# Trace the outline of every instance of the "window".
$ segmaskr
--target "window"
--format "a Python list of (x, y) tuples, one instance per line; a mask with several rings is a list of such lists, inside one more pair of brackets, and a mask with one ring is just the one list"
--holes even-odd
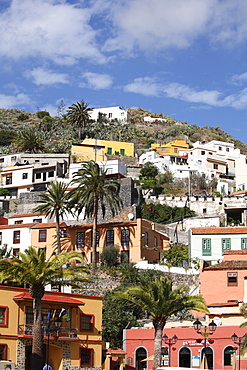
[(109, 148), (108, 146), (107, 153), (107, 154), (111, 155), (112, 153), (112, 148)]
[(19, 231), (14, 231), (13, 236), (13, 244), (17, 244), (20, 243), (20, 231), (18, 230)]
[(45, 230), (39, 230), (39, 236), (38, 241), (41, 242), (46, 242), (47, 240), (47, 230), (43, 229)]
[(82, 249), (85, 247), (85, 232), (77, 232), (77, 241), (76, 239), (77, 248)]
[(112, 118), (112, 113), (109, 113), (108, 116), (108, 118)]
[(0, 163), (4, 163), (4, 158), (0, 158)]
[(247, 238), (241, 238), (241, 249), (243, 250), (247, 249)]
[(176, 148), (174, 148), (174, 153), (178, 153), (178, 149)]
[(48, 177), (54, 177), (54, 171), (48, 171)]
[(229, 148), (227, 146), (226, 151), (227, 152), (229, 152)]
[(28, 173), (23, 173), (22, 175), (22, 179), (28, 179)]
[(6, 185), (8, 185), (12, 184), (12, 174), (11, 176), (7, 176), (6, 179)]
[(237, 278), (238, 278), (237, 272), (228, 272), (227, 274), (227, 278), (228, 286), (237, 286), (238, 284)]
[(80, 331), (88, 331), (92, 332), (93, 331), (94, 323), (94, 315), (81, 314), (80, 327)]
[(158, 250), (157, 249), (158, 245), (158, 239), (155, 235), (154, 238), (154, 249)]
[(40, 218), (36, 219), (33, 219), (33, 223), (42, 223), (42, 219)]
[(20, 250), (19, 248), (13, 248), (13, 256), (18, 257)]
[(8, 322), (8, 307), (2, 306), (0, 306), (0, 326), (7, 326)]
[(222, 151), (222, 147), (219, 146), (218, 150), (219, 148), (219, 151)]
[(87, 348), (81, 348), (80, 359), (80, 366), (83, 367), (92, 367), (93, 365), (93, 349)]
[(130, 237), (130, 233), (129, 229), (124, 229), (122, 230), (121, 231), (121, 244), (124, 248), (125, 247), (129, 246)]
[(1, 342), (0, 347), (0, 360), (3, 361), (7, 361), (7, 346), (6, 344), (2, 344)]
[(0, 245), (2, 245), (2, 232), (0, 232)]
[(218, 169), (218, 164), (215, 164), (214, 162), (213, 167), (214, 169)]
[(106, 235), (106, 246), (113, 245), (114, 245), (114, 230), (107, 230)]
[(231, 239), (229, 238), (226, 238), (222, 239), (222, 253), (223, 253), (227, 250), (231, 250)]
[(209, 239), (203, 238), (202, 241), (202, 255), (205, 256), (211, 256), (211, 239)]
[(120, 149), (120, 155), (123, 155), (124, 157), (125, 153), (125, 149)]
[(36, 179), (41, 179), (41, 173), (36, 173)]
[(207, 208), (203, 208), (203, 214), (206, 214), (207, 212)]
[(148, 244), (148, 232), (145, 232), (144, 235), (144, 246), (146, 246), (147, 248)]
[(209, 155), (213, 155), (213, 153), (211, 152), (209, 152)]
[(40, 161), (36, 159), (35, 162), (40, 162)]
[(201, 151), (201, 155), (205, 155), (205, 151)]
[(16, 160), (16, 156), (12, 156), (11, 159), (11, 161), (15, 161)]
[(13, 223), (15, 224), (22, 224), (23, 222), (23, 220), (18, 220)]
[(61, 238), (66, 238), (67, 236), (67, 230), (65, 229), (63, 230), (61, 230)]
[(200, 160), (198, 160), (198, 164), (201, 165), (202, 163), (202, 161)]

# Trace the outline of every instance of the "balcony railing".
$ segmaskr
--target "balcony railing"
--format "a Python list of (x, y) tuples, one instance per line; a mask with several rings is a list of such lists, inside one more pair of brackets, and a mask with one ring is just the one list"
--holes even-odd
[[(46, 336), (50, 335), (50, 337), (69, 338), (77, 338), (78, 329), (77, 328), (73, 328), (63, 327), (57, 328), (52, 326), (49, 328), (46, 326), (42, 326), (42, 332), (43, 336)], [(18, 328), (18, 334), (25, 335), (33, 335), (33, 328), (34, 326), (29, 324), (25, 324), (23, 325), (19, 325)]]

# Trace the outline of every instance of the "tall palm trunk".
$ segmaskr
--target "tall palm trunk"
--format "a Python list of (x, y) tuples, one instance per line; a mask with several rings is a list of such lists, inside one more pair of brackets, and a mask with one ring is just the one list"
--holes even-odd
[(162, 341), (162, 337), (163, 329), (165, 325), (165, 322), (162, 320), (156, 320), (158, 321), (153, 320), (153, 324), (155, 329), (154, 348), (154, 349), (153, 370), (154, 370), (161, 365), (161, 355)]
[(93, 226), (92, 245), (92, 274), (94, 275), (96, 272), (96, 261), (97, 243), (97, 229), (98, 211), (98, 196), (96, 192), (94, 192), (93, 198), (94, 196), (94, 201), (93, 220)]
[(56, 229), (57, 245), (57, 254), (60, 254), (61, 252), (61, 246), (60, 229), (60, 221), (59, 212), (56, 208), (55, 214), (56, 224)]
[(42, 352), (42, 323), (41, 298), (39, 297), (33, 297), (33, 311), (34, 315), (33, 330), (32, 354), (31, 363), (31, 370), (42, 370), (43, 365)]

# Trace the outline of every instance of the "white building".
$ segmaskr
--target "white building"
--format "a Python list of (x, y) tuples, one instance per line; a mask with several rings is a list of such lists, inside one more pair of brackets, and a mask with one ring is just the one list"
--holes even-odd
[[(110, 160), (108, 161), (102, 161), (96, 162), (100, 167), (102, 170), (106, 171), (106, 174), (109, 175), (120, 175), (120, 177), (125, 176), (126, 176), (127, 170), (127, 169), (126, 165), (122, 163), (118, 160)], [(81, 168), (81, 163), (74, 163), (70, 165), (69, 172), (69, 177), (67, 181), (68, 182), (72, 180), (73, 176), (74, 173), (78, 172)]]
[(91, 118), (92, 119), (96, 121), (98, 118), (99, 113), (101, 113), (105, 115), (105, 116), (108, 120), (112, 120), (117, 119), (115, 120), (123, 121), (127, 122), (130, 118), (131, 120), (131, 116), (126, 110), (121, 107), (117, 106), (113, 107), (110, 107), (93, 109), (89, 114)]
[(230, 250), (247, 250), (247, 227), (236, 226), (238, 227), (211, 227), (201, 228), (203, 227), (194, 228), (192, 227), (190, 231), (190, 237), (189, 250), (191, 258), (196, 258), (210, 262), (215, 263), (223, 259), (223, 255), (225, 251)]
[(23, 252), (28, 246), (31, 246), (31, 226), (35, 225), (33, 224), (35, 223), (26, 223), (24, 224), (0, 225), (0, 247), (5, 244), (7, 244), (8, 248), (12, 248), (13, 255), (17, 255), (19, 252)]
[(149, 122), (149, 123), (162, 121), (165, 122), (166, 122), (166, 119), (165, 118), (155, 117), (149, 116), (145, 116), (144, 119), (145, 122)]

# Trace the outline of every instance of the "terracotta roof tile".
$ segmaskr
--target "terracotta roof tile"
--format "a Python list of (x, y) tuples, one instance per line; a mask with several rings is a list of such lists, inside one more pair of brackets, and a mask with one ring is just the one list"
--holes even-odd
[(236, 300), (237, 301), (224, 302), (220, 303), (216, 302), (218, 303), (212, 303), (208, 304), (208, 307), (227, 307), (238, 306), (239, 304), (240, 303)]
[(13, 215), (7, 218), (11, 219), (14, 218), (27, 217), (31, 217), (41, 215), (39, 216), (43, 215), (37, 212), (35, 213), (25, 214), (21, 214)]
[[(65, 304), (84, 305), (85, 303), (77, 299), (71, 298), (66, 296), (60, 297), (55, 295), (51, 295), (45, 294), (44, 295), (41, 300), (44, 301), (51, 302), (55, 302)], [(25, 292), (22, 293), (13, 297), (14, 300), (32, 300), (32, 298), (29, 293)]]
[(22, 224), (6, 225), (0, 225), (0, 229), (2, 230), (7, 229), (12, 229), (27, 228), (34, 226), (32, 225), (37, 225), (37, 223), (24, 223), (26, 224)]
[(229, 261), (224, 261), (211, 266), (206, 267), (202, 270), (210, 271), (217, 270), (247, 270), (247, 260), (231, 260)]
[(199, 227), (197, 228), (191, 228), (192, 234), (194, 235), (198, 235), (217, 234), (247, 234), (247, 227), (208, 227), (202, 228), (204, 227)]

